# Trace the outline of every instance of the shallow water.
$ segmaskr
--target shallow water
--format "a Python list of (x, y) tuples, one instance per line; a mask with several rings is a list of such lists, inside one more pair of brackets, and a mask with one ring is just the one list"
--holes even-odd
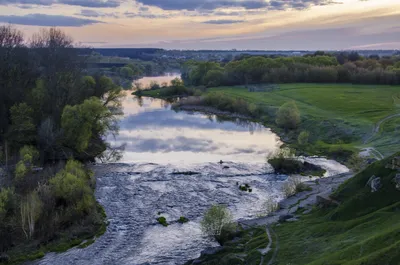
[[(255, 217), (264, 212), (263, 204), (269, 197), (279, 202), (283, 197), (280, 187), (288, 177), (273, 175), (271, 167), (265, 163), (266, 155), (276, 151), (281, 143), (278, 137), (267, 128), (257, 124), (238, 120), (224, 121), (216, 117), (197, 113), (174, 112), (165, 101), (146, 98), (138, 99), (128, 95), (124, 102), (125, 115), (121, 120), (120, 134), (114, 138), (110, 136), (109, 140), (114, 146), (127, 145), (121, 163), (97, 165), (94, 169), (97, 173), (97, 182), (96, 197), (106, 210), (110, 224), (105, 234), (92, 245), (85, 249), (73, 249), (63, 254), (50, 254), (34, 264), (128, 264), (136, 265), (151, 264), (164, 264), (169, 265), (182, 264), (188, 260), (198, 257), (201, 251), (208, 247), (217, 246), (216, 242), (202, 235), (199, 223), (205, 210), (214, 204), (226, 204), (236, 219), (246, 219)], [(306, 160), (320, 165), (328, 170), (327, 176), (347, 172), (347, 168), (335, 162), (320, 158), (303, 158)], [(157, 224), (156, 218), (161, 215), (166, 217), (170, 224), (167, 228)], [(251, 193), (240, 191), (237, 184), (249, 184), (253, 190)], [(189, 217), (190, 223), (180, 224), (175, 221), (181, 216)], [(182, 174), (191, 170), (193, 175)], [(222, 165), (217, 162), (221, 160), (225, 161)]]

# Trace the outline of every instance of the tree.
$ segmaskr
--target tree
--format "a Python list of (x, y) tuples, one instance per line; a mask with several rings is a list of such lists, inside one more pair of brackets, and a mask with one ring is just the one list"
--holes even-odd
[(222, 82), (224, 74), (222, 70), (211, 70), (207, 72), (207, 73), (204, 77), (203, 81), (204, 85), (208, 86), (209, 87), (215, 87), (219, 86)]
[(65, 140), (65, 144), (73, 148), (78, 152), (84, 152), (88, 147), (93, 135), (102, 136), (112, 127), (113, 115), (107, 107), (97, 97), (93, 97), (84, 101), (82, 104), (73, 106), (66, 106), (64, 109), (61, 120), (62, 120), (62, 129), (64, 130)]
[(33, 109), (25, 103), (21, 103), (13, 106), (10, 111), (11, 115), (11, 126), (9, 130), (9, 136), (17, 147), (22, 145), (31, 143), (35, 140), (36, 130), (35, 125), (33, 119)]
[(134, 71), (129, 67), (124, 67), (120, 68), (120, 74), (124, 77), (130, 79), (128, 78), (133, 78), (134, 74)]
[(225, 226), (230, 224), (234, 221), (231, 214), (227, 207), (222, 205), (213, 205), (212, 207), (208, 209), (204, 216), (202, 221), (201, 222), (202, 231), (206, 234), (210, 236), (220, 236), (224, 227)]
[(21, 215), (21, 219), (22, 229), (27, 238), (27, 239), (31, 239), (33, 237), (35, 230), (35, 225), (41, 214), (43, 205), (36, 191), (34, 191), (21, 201), (21, 207), (20, 205)]
[(93, 175), (86, 171), (81, 163), (73, 160), (69, 160), (63, 170), (57, 173), (56, 176), (49, 181), (51, 188), (55, 196), (58, 200), (64, 202), (60, 205), (65, 205), (72, 208), (75, 213), (79, 215), (87, 214), (94, 205), (95, 203), (94, 196), (92, 190), (90, 186), (92, 184), (94, 187), (94, 183)]
[(300, 145), (304, 145), (308, 144), (310, 133), (307, 131), (303, 131), (299, 134), (298, 139), (298, 144)]
[(37, 161), (39, 157), (39, 153), (35, 147), (31, 146), (24, 146), (20, 151), (20, 161), (17, 163), (15, 171), (15, 177), (17, 181), (20, 181), (30, 172)]
[(277, 113), (277, 116), (276, 121), (277, 125), (285, 129), (296, 129), (299, 125), (301, 121), (300, 117), (300, 113), (295, 102), (291, 101), (284, 104), (280, 107)]

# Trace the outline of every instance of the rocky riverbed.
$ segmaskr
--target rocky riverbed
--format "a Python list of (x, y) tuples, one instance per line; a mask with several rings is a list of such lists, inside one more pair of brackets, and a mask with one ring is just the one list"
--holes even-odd
[[(105, 234), (92, 245), (84, 249), (75, 248), (61, 254), (50, 253), (43, 259), (32, 264), (94, 264), (130, 264), (134, 265), (155, 264), (182, 264), (186, 261), (198, 257), (201, 251), (206, 248), (217, 246), (216, 242), (202, 235), (199, 223), (204, 212), (210, 205), (218, 203), (227, 205), (236, 219), (253, 219), (264, 212), (263, 203), (269, 198), (279, 201), (284, 197), (279, 189), (288, 176), (273, 175), (270, 167), (262, 163), (247, 164), (235, 163), (212, 163), (178, 167), (177, 166), (142, 163), (140, 164), (109, 164), (93, 166), (97, 176), (96, 197), (106, 210), (110, 224)], [(328, 171), (328, 176), (346, 172), (346, 168), (335, 162), (315, 158), (314, 163), (323, 165)], [(160, 216), (164, 216), (170, 224), (167, 228), (159, 225), (155, 219)], [(249, 184), (252, 189), (252, 193), (240, 191), (237, 184)], [(184, 216), (190, 220), (188, 223), (182, 224), (175, 222), (180, 216)]]

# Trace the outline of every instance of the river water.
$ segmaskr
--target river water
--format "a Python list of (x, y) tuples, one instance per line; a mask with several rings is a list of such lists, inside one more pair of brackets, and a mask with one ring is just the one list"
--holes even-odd
[[(34, 264), (130, 264), (134, 265), (155, 264), (176, 265), (197, 257), (203, 249), (219, 245), (214, 241), (202, 235), (199, 223), (204, 212), (213, 204), (226, 204), (236, 219), (244, 219), (253, 218), (265, 211), (263, 204), (269, 197), (279, 202), (283, 197), (280, 187), (288, 177), (273, 174), (271, 167), (265, 163), (267, 155), (276, 151), (282, 143), (277, 135), (261, 125), (236, 119), (232, 120), (224, 120), (213, 115), (172, 111), (169, 103), (161, 100), (146, 98), (139, 99), (129, 95), (123, 100), (124, 116), (120, 122), (120, 133), (115, 137), (109, 136), (108, 141), (115, 146), (126, 145), (121, 162), (94, 166), (97, 176), (96, 197), (106, 210), (110, 224), (106, 233), (93, 244), (85, 249), (73, 249), (61, 254), (50, 254)], [(327, 175), (333, 175), (346, 172), (347, 168), (335, 162), (320, 158), (306, 158), (306, 160), (322, 166), (328, 170)], [(237, 184), (250, 184), (253, 189), (252, 193), (239, 191)], [(158, 216), (164, 216), (170, 224), (167, 228), (159, 225), (156, 220)], [(191, 220), (185, 224), (175, 222), (181, 215)], [(159, 82), (171, 80), (177, 76), (158, 77)], [(152, 78), (142, 80), (146, 85)]]

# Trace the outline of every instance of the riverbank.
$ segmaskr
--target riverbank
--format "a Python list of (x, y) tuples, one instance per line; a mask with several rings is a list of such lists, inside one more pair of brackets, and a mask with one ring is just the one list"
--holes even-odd
[[(236, 222), (244, 229), (233, 242), (227, 242), (222, 246), (203, 251), (200, 257), (186, 263), (184, 265), (199, 264), (214, 264), (211, 262), (224, 261), (220, 264), (228, 264), (235, 259), (238, 264), (267, 264), (272, 264), (274, 254), (275, 250), (271, 247), (277, 248), (275, 240), (271, 235), (269, 227), (280, 222), (294, 222), (299, 220), (302, 215), (310, 213), (316, 205), (323, 204), (328, 205), (337, 203), (329, 197), (341, 185), (346, 181), (355, 175), (350, 172), (329, 177), (318, 179), (318, 181), (306, 181), (305, 184), (312, 189), (298, 193), (293, 196), (284, 199), (278, 203), (279, 209), (265, 216), (252, 219), (243, 219)], [(244, 245), (254, 239), (260, 237), (261, 234), (265, 239), (257, 244), (252, 250), (241, 248), (238, 242)], [(253, 236), (254, 229), (258, 229), (256, 236)], [(243, 252), (240, 254), (237, 252)]]
[[(219, 265), (229, 265), (233, 259), (236, 264), (266, 265), (271, 264), (310, 264), (317, 265), (336, 264), (369, 265), (383, 264), (390, 265), (400, 263), (400, 254), (398, 250), (400, 245), (400, 214), (398, 210), (400, 206), (398, 178), (400, 171), (399, 165), (395, 166), (398, 160), (398, 154), (374, 163), (364, 170), (353, 177), (349, 174), (340, 175), (336, 178), (320, 179), (321, 190), (317, 184), (313, 186), (313, 192), (306, 192), (283, 201), (277, 213), (267, 217), (258, 219), (241, 221), (242, 225), (250, 231), (255, 227), (264, 228), (267, 239), (268, 248), (263, 248), (267, 245), (250, 249), (246, 248), (246, 242), (252, 239), (252, 234), (240, 234), (238, 238), (225, 243), (220, 249), (215, 249), (213, 253), (209, 250), (210, 255), (204, 255), (195, 261), (186, 264), (214, 264), (217, 260)], [(379, 186), (371, 183), (371, 176), (379, 180)], [(259, 257), (248, 263), (247, 257)], [(236, 243), (247, 237), (242, 246)]]

